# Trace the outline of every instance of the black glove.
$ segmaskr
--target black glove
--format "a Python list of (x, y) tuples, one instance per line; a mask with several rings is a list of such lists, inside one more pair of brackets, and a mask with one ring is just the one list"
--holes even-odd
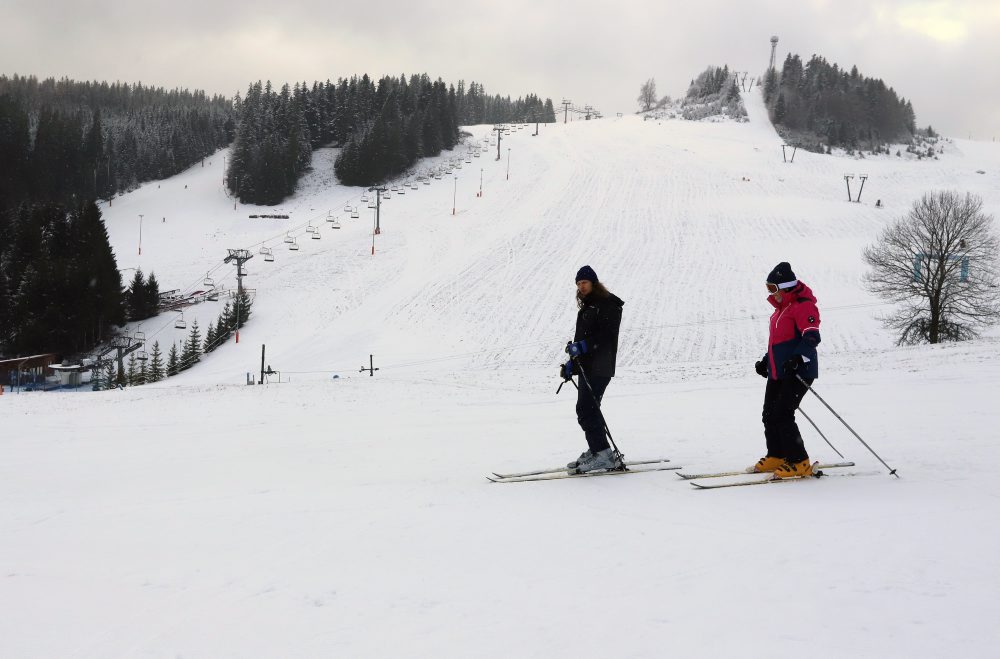
[(792, 375), (805, 363), (800, 355), (797, 355), (784, 362), (783, 367), (783, 371), (785, 375)]
[(762, 377), (767, 378), (769, 373), (767, 372), (768, 366), (768, 359), (766, 354), (761, 360), (756, 362), (754, 366), (756, 373)]
[(560, 374), (563, 378), (565, 382), (571, 380), (573, 373), (573, 365), (572, 361), (568, 361), (560, 367)]

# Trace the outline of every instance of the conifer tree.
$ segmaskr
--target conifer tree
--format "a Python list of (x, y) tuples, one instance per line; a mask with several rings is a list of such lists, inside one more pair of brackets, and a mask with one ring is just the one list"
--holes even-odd
[(105, 367), (104, 372), (104, 388), (108, 390), (115, 388), (115, 366), (113, 361), (109, 361)]
[(179, 360), (177, 346), (175, 342), (171, 346), (168, 357), (166, 373), (168, 377), (175, 375), (179, 372)]
[(216, 332), (214, 323), (210, 321), (208, 328), (207, 328), (203, 346), (203, 351), (206, 353), (210, 352), (215, 349)]
[(134, 386), (137, 382), (136, 357), (134, 352), (130, 354), (127, 364), (126, 386)]
[(192, 322), (192, 326), (182, 352), (180, 369), (185, 370), (192, 367), (199, 359), (201, 352), (201, 336), (197, 321), (197, 318)]
[(153, 345), (150, 361), (149, 382), (158, 382), (164, 378), (164, 367), (161, 350), (157, 340)]

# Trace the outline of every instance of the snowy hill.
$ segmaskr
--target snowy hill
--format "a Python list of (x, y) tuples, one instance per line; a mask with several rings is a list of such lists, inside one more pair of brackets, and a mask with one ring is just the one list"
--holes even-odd
[[(4, 395), (0, 469), (0, 657), (241, 656), (587, 657), (734, 656), (993, 656), (992, 602), (1000, 585), (996, 502), (998, 333), (961, 345), (898, 349), (875, 317), (887, 308), (863, 290), (861, 249), (926, 190), (949, 188), (981, 194), (987, 211), (1000, 217), (1000, 148), (959, 139), (939, 161), (855, 160), (801, 152), (787, 165), (758, 96), (745, 96), (750, 123), (645, 122), (633, 117), (523, 129), (460, 169), (385, 202), (372, 256), (372, 217), (357, 189), (334, 184), (331, 150), (320, 150), (298, 194), (278, 208), (235, 206), (222, 190), (223, 152), (173, 179), (144, 186), (103, 209), (120, 267), (155, 271), (162, 289), (201, 290), (206, 276), (235, 288), (234, 267), (220, 265), (227, 248), (273, 248), (276, 261), (250, 260), (246, 285), (255, 289), (254, 315), (240, 335), (184, 374), (154, 385), (101, 393)], [(819, 391), (902, 477), (897, 481), (811, 396), (802, 407), (855, 467), (847, 477), (700, 493), (670, 473), (521, 484), (490, 484), (485, 473), (563, 464), (584, 449), (570, 392), (555, 397), (557, 365), (574, 326), (574, 272), (585, 262), (626, 302), (617, 376), (605, 397), (605, 416), (629, 459), (664, 456), (695, 470), (745, 467), (762, 454), (761, 381), (751, 370), (766, 342), (765, 275), (781, 259), (815, 290), (824, 318)], [(164, 346), (184, 335), (167, 313), (137, 328)], [(246, 374), (259, 372), (261, 343), (284, 383), (245, 387)], [(803, 436), (814, 460), (838, 457), (804, 421)], [(848, 203), (843, 174), (868, 174), (861, 203)], [(221, 299), (184, 310), (204, 327), (219, 314)], [(371, 353), (379, 370), (373, 377), (358, 372)], [(481, 146), (491, 127), (477, 126), (469, 142)], [(360, 219), (345, 217), (344, 205), (361, 206)], [(423, 163), (424, 172), (465, 151)], [(288, 220), (248, 218), (259, 213), (290, 215)], [(296, 237), (300, 250), (287, 250), (285, 235)]]

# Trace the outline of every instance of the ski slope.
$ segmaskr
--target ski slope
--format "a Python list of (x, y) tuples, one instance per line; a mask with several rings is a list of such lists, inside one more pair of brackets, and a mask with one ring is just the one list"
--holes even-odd
[[(385, 201), (372, 255), (372, 215), (359, 201), (361, 189), (338, 186), (331, 176), (335, 149), (320, 150), (298, 193), (279, 207), (235, 206), (221, 186), (225, 151), (171, 180), (146, 185), (102, 208), (120, 267), (155, 272), (162, 289), (202, 290), (206, 275), (235, 288), (235, 268), (220, 264), (228, 248), (274, 248), (275, 262), (251, 259), (245, 284), (255, 290), (253, 316), (236, 344), (232, 339), (188, 372), (153, 385), (100, 393), (4, 395), (0, 451), (0, 657), (155, 657), (560, 657), (760, 656), (991, 657), (999, 640), (992, 607), (1000, 584), (997, 462), (998, 332), (958, 345), (897, 348), (876, 317), (889, 309), (863, 290), (861, 250), (922, 193), (944, 188), (980, 194), (988, 212), (1000, 217), (1000, 148), (954, 139), (938, 160), (916, 162), (887, 156), (859, 160), (799, 152), (789, 165), (757, 95), (746, 96), (750, 123), (645, 122), (635, 117), (524, 128), (452, 174)], [(696, 471), (751, 465), (764, 450), (759, 416), (764, 384), (752, 371), (765, 346), (768, 306), (762, 280), (781, 259), (814, 289), (823, 315), (819, 391), (901, 476), (897, 481), (811, 396), (802, 406), (855, 468), (829, 479), (699, 493), (669, 472), (539, 483), (490, 484), (484, 474), (565, 464), (586, 447), (574, 417), (575, 391), (556, 393), (558, 364), (575, 323), (574, 274), (586, 262), (625, 303), (617, 376), (603, 400), (615, 440), (631, 460), (663, 456)], [(131, 327), (166, 346), (185, 335), (166, 314)], [(804, 421), (801, 428), (813, 460), (838, 458)], [(259, 371), (261, 344), (282, 382), (244, 386)], [(223, 301), (188, 307), (184, 319), (208, 327)], [(844, 173), (869, 174), (860, 204), (847, 202)], [(458, 149), (420, 164), (424, 172), (466, 151)], [(492, 127), (475, 125), (467, 142), (481, 145)], [(344, 218), (345, 204), (361, 206), (360, 219)], [(290, 215), (289, 220), (249, 219), (259, 213)], [(288, 251), (284, 236), (296, 236), (301, 250)], [(360, 374), (372, 353), (378, 373)]]

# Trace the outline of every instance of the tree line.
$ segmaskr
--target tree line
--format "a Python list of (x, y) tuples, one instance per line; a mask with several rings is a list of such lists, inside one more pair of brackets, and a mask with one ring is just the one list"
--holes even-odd
[(168, 90), (136, 84), (44, 79), (0, 76), (0, 205), (2, 211), (24, 202), (57, 202), (71, 205), (90, 199), (108, 199), (143, 182), (162, 179), (182, 171), (231, 141), (235, 125), (230, 101), (220, 96), (207, 97), (202, 91)]
[(0, 355), (8, 351), (21, 355), (47, 352), (75, 353), (89, 349), (110, 335), (114, 326), (124, 323), (126, 317), (121, 278), (99, 209), (92, 200), (69, 208), (57, 203), (22, 205), (15, 211), (0, 214)]
[(800, 146), (817, 150), (823, 145), (850, 148), (866, 147), (875, 148), (889, 142), (909, 142), (916, 133), (915, 116), (911, 103), (898, 95), (881, 80), (862, 76), (856, 66), (847, 71), (814, 54), (804, 66), (798, 55), (788, 54), (780, 72), (770, 68), (764, 78), (763, 92), (772, 122), (778, 127), (801, 137), (798, 141)]
[(277, 92), (269, 82), (251, 84), (243, 98), (238, 95), (234, 103), (237, 119), (235, 139), (226, 177), (228, 189), (244, 203), (275, 204), (292, 194), (299, 179), (310, 165), (312, 149), (329, 145), (342, 147), (334, 169), (341, 182), (348, 185), (370, 185), (402, 173), (420, 159), (454, 147), (459, 139), (459, 126), (465, 124), (555, 120), (551, 98), (543, 102), (533, 94), (514, 100), (486, 94), (484, 87), (474, 81), (467, 89), (461, 80), (457, 88), (424, 75), (384, 77), (375, 82), (368, 74), (324, 82), (285, 84)]
[(161, 179), (177, 173), (230, 142), (235, 125), (229, 100), (180, 89), (168, 90), (135, 84), (45, 79), (0, 76), (0, 354), (46, 352), (69, 354), (85, 351), (109, 337), (113, 328), (129, 319), (140, 319), (155, 315), (159, 289), (154, 277), (124, 290), (96, 199), (108, 199), (147, 180)]

